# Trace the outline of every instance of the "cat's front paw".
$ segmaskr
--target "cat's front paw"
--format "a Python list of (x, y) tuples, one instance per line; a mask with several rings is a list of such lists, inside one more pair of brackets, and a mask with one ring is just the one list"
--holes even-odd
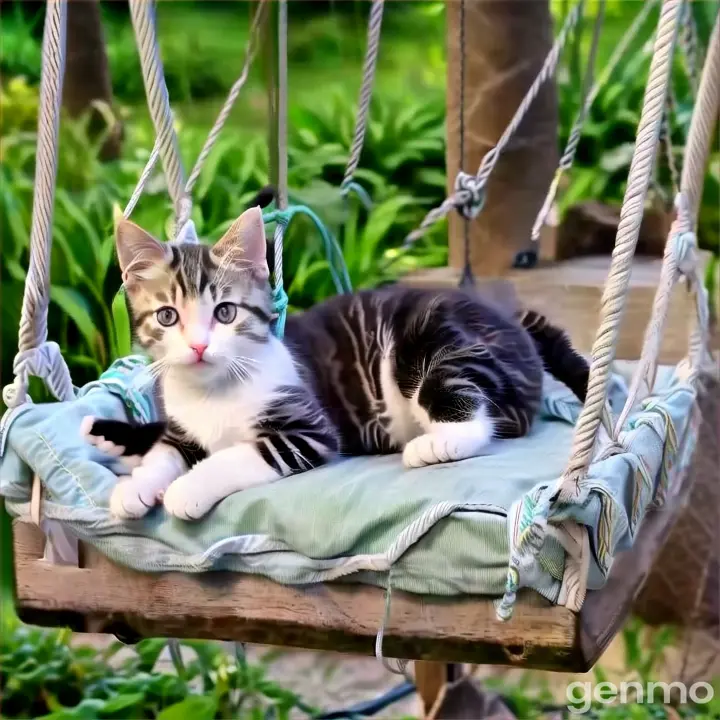
[(118, 519), (137, 519), (145, 516), (158, 502), (158, 492), (156, 486), (131, 477), (120, 477), (114, 489), (110, 499), (109, 508), (111, 514)]
[(462, 436), (456, 436), (449, 432), (432, 432), (416, 437), (405, 446), (403, 453), (403, 464), (408, 468), (417, 468), (437, 464), (457, 461), (478, 455), (486, 443), (477, 438)]
[(170, 515), (183, 520), (196, 520), (204, 516), (220, 500), (224, 498), (224, 494), (219, 495), (215, 490), (212, 480), (204, 475), (203, 471), (197, 469), (202, 467), (202, 462), (190, 471), (173, 482), (164, 493), (163, 502), (165, 508)]

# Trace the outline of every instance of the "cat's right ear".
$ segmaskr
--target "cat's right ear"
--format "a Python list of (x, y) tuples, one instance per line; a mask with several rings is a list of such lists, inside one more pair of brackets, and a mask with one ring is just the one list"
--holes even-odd
[(159, 265), (166, 259), (167, 253), (166, 246), (136, 224), (122, 218), (117, 225), (116, 232), (116, 247), (118, 260), (122, 275), (123, 283), (128, 284), (135, 280), (147, 278), (148, 270)]

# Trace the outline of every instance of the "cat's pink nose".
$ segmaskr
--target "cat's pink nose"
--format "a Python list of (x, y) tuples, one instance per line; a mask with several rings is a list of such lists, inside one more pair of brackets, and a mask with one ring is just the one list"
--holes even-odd
[(208, 346), (205, 344), (193, 344), (189, 346), (195, 353), (198, 361), (202, 360), (205, 352)]

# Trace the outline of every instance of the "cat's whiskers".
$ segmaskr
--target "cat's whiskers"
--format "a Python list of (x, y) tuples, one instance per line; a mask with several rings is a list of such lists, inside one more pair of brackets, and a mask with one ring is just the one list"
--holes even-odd
[(160, 378), (167, 373), (169, 369), (169, 365), (166, 359), (161, 359), (151, 363), (145, 367), (143, 369), (134, 380), (133, 383), (138, 389), (142, 389), (155, 382)]

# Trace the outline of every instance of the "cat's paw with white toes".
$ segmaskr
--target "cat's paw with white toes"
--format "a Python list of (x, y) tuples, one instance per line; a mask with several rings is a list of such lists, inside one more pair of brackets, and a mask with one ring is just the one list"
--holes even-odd
[(212, 483), (203, 480), (197, 470), (193, 469), (173, 482), (164, 493), (163, 504), (167, 512), (174, 517), (185, 520), (197, 520), (206, 514), (222, 498), (212, 491)]
[(157, 488), (146, 482), (128, 476), (119, 478), (110, 498), (109, 508), (112, 515), (119, 519), (137, 519), (145, 516), (158, 502)]
[(409, 468), (416, 468), (451, 461), (457, 453), (457, 449), (449, 436), (428, 433), (417, 437), (406, 444), (403, 453), (403, 464)]
[(403, 453), (403, 464), (409, 468), (415, 468), (442, 463), (453, 462), (477, 456), (483, 453), (488, 441), (484, 437), (461, 435), (446, 431), (441, 432), (432, 432), (416, 437), (405, 446)]

